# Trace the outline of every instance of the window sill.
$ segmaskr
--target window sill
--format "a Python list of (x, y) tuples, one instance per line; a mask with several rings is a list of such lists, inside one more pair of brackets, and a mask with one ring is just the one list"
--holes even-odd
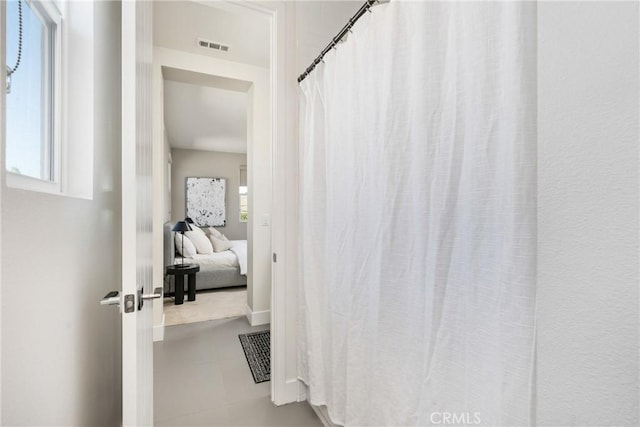
[(11, 188), (44, 193), (63, 195), (60, 185), (58, 182), (47, 181), (6, 171), (6, 183), (7, 187)]

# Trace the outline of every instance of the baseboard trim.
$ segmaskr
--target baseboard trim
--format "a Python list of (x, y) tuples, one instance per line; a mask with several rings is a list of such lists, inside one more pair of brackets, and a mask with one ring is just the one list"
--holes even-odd
[(258, 311), (252, 311), (248, 304), (245, 309), (245, 314), (251, 326), (255, 326), (267, 324), (271, 323), (271, 314), (270, 310)]
[[(281, 387), (275, 387), (274, 383), (272, 396), (273, 402), (276, 406), (278, 406), (296, 402), (301, 402), (306, 400), (306, 396), (304, 393), (303, 385), (298, 379), (290, 379), (285, 381)], [(272, 381), (277, 380), (272, 377)]]
[(311, 406), (313, 410), (321, 421), (324, 427), (339, 427), (339, 426), (333, 423), (330, 418), (328, 412), (327, 407), (323, 405), (324, 406), (309, 405)]
[(308, 386), (301, 380), (299, 380), (299, 401), (307, 400), (311, 407), (318, 417), (322, 423), (324, 427), (342, 427), (341, 425), (333, 423), (327, 409), (326, 405), (317, 406), (312, 404), (309, 400)]
[(160, 325), (157, 325), (153, 327), (153, 341), (155, 342), (162, 341), (164, 340), (165, 318), (165, 314), (163, 314), (162, 317), (162, 321)]

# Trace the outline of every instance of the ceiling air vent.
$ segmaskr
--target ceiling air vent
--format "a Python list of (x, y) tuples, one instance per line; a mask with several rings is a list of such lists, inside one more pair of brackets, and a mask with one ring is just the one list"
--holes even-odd
[(197, 41), (198, 46), (202, 48), (214, 50), (222, 52), (229, 52), (230, 48), (230, 45), (225, 44), (218, 42), (206, 40), (207, 39), (198, 38)]

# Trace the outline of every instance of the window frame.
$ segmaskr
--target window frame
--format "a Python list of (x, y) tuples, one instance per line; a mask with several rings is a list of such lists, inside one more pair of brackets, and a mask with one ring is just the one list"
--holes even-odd
[[(45, 32), (47, 51), (43, 53), (43, 59), (45, 78), (43, 79), (44, 93), (42, 109), (43, 113), (43, 129), (46, 136), (42, 142), (43, 146), (40, 162), (42, 170), (40, 175), (47, 175), (48, 178), (37, 178), (8, 171), (6, 161), (2, 168), (5, 170), (6, 184), (9, 187), (48, 193), (61, 193), (62, 189), (61, 176), (62, 149), (61, 145), (62, 137), (62, 93), (63, 27), (63, 15), (52, 0), (24, 0), (32, 10), (46, 26)], [(2, 139), (7, 143), (6, 129)], [(7, 62), (5, 57), (2, 62)]]
[[(247, 219), (243, 219), (242, 215), (244, 211), (242, 209), (242, 200), (243, 196), (246, 197), (246, 201), (248, 205), (248, 188), (246, 187), (245, 193), (240, 192), (239, 195), (239, 222), (243, 223), (247, 223), (248, 222), (248, 208), (246, 212), (247, 216)], [(239, 187), (242, 188), (242, 186)]]
[[(239, 207), (238, 219), (240, 223), (248, 223), (248, 174), (247, 165), (241, 165), (239, 169), (239, 183), (238, 188), (239, 192), (238, 209)], [(246, 196), (247, 208), (247, 218), (245, 219), (242, 218), (242, 200), (243, 196)], [(244, 186), (242, 185), (242, 181), (243, 171), (245, 176), (245, 181), (246, 181)], [(243, 186), (246, 192), (242, 193), (242, 190)]]

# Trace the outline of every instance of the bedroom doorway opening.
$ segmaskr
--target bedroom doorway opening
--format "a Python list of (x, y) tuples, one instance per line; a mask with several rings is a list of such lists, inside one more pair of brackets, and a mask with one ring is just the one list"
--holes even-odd
[[(177, 419), (196, 412), (211, 410), (213, 404), (236, 405), (262, 399), (271, 405), (272, 393), (269, 334), (271, 321), (272, 255), (271, 220), (272, 198), (272, 147), (276, 127), (272, 54), (275, 15), (231, 2), (168, 1), (154, 3), (154, 39), (153, 62), (154, 100), (154, 230), (163, 230), (154, 234), (154, 279), (164, 283), (165, 299), (154, 304), (154, 419), (159, 422)], [(260, 360), (249, 360), (246, 345), (259, 346)], [(194, 267), (180, 267), (184, 262)]]
[[(249, 170), (247, 137), (251, 133), (247, 118), (252, 100), (251, 83), (246, 81), (170, 67), (162, 65), (165, 154), (170, 220), (165, 225), (165, 273), (164, 326), (170, 326), (242, 316), (246, 314), (247, 301), (248, 269), (247, 248), (249, 244), (248, 221), (250, 214), (248, 201), (249, 195), (248, 174)], [(186, 222), (191, 230), (180, 231)], [(179, 267), (186, 264), (193, 267)]]
[[(271, 238), (272, 170), (271, 157), (274, 114), (272, 104), (271, 15), (223, 2), (208, 3), (181, 1), (154, 3), (154, 43), (153, 60), (154, 90), (158, 100), (154, 114), (155, 178), (158, 207), (154, 228), (163, 231), (154, 236), (156, 250), (154, 275), (159, 283), (164, 282), (165, 295), (173, 299), (154, 307), (155, 340), (162, 340), (166, 326), (244, 315), (251, 326), (268, 325), (271, 319)], [(183, 262), (196, 265), (194, 273), (166, 268)], [(188, 218), (196, 228), (183, 233), (173, 227)], [(196, 293), (189, 298), (188, 276), (194, 279)], [(179, 279), (184, 283), (184, 303), (175, 285)]]

